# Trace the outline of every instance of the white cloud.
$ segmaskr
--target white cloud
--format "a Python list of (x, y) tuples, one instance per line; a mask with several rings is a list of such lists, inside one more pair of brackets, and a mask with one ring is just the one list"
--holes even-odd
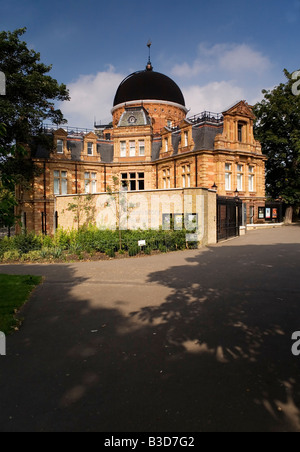
[(189, 116), (200, 113), (204, 110), (219, 113), (225, 110), (236, 101), (244, 99), (244, 90), (230, 82), (222, 81), (220, 82), (213, 82), (203, 86), (198, 86), (196, 85), (190, 86), (183, 90), (187, 107), (191, 109), (188, 115)]
[(271, 65), (271, 61), (260, 52), (256, 51), (247, 45), (243, 44), (241, 45), (235, 46), (231, 49), (226, 50), (220, 58), (219, 61), (220, 67), (224, 70), (234, 73), (238, 71), (239, 72), (253, 72), (259, 74), (261, 74), (270, 69)]
[(61, 103), (59, 107), (68, 121), (69, 126), (88, 128), (92, 129), (94, 124), (94, 119), (110, 122), (111, 118), (110, 112), (113, 106), (114, 97), (120, 82), (124, 79), (124, 75), (114, 72), (114, 69), (111, 65), (106, 72), (100, 72), (96, 74), (86, 75), (82, 75), (75, 81), (67, 85), (70, 92), (71, 101)]
[(176, 64), (171, 71), (172, 75), (183, 78), (192, 78), (201, 74), (210, 72), (215, 75), (221, 72), (231, 74), (240, 73), (244, 72), (248, 74), (250, 73), (261, 74), (267, 71), (271, 68), (271, 61), (259, 51), (256, 50), (246, 44), (233, 44), (227, 43), (210, 46), (202, 42), (198, 47), (197, 56), (191, 64), (185, 62), (181, 64)]
[(175, 65), (172, 69), (172, 75), (177, 77), (184, 78), (192, 78), (202, 73), (209, 72), (212, 68), (212, 66), (208, 64), (201, 64), (201, 62), (197, 60), (196, 59), (192, 65), (190, 65), (187, 63), (179, 64)]

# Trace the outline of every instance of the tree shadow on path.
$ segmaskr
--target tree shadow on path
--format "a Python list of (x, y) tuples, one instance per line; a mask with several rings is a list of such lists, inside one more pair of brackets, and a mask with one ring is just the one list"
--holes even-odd
[(292, 332), (300, 330), (300, 290), (299, 279), (300, 257), (300, 244), (278, 245), (271, 246), (217, 247), (195, 258), (188, 259), (189, 265), (151, 273), (148, 282), (161, 284), (171, 289), (171, 293), (164, 302), (146, 307), (132, 314), (147, 324), (155, 325), (163, 347), (170, 352), (165, 357), (166, 377), (161, 394), (161, 400), (170, 411), (177, 429), (201, 431), (300, 431), (300, 388), (299, 381), (300, 359), (292, 356), (291, 349), (292, 343), (291, 338)]

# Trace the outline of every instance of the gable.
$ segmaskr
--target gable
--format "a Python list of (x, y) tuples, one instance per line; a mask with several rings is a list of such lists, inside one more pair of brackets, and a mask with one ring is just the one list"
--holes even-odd
[(240, 101), (232, 107), (223, 113), (224, 116), (229, 116), (227, 115), (234, 116), (239, 116), (246, 117), (253, 120), (255, 119), (255, 115), (254, 114), (251, 106), (245, 101)]

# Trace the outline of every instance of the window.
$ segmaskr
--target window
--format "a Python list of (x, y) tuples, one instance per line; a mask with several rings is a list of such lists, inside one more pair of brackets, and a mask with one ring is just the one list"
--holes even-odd
[(126, 156), (126, 141), (121, 141), (120, 144), (120, 157), (125, 158)]
[(243, 176), (244, 178), (243, 169), (243, 165), (238, 164), (237, 167), (237, 190), (239, 191), (243, 191)]
[(67, 171), (60, 171), (56, 170), (58, 171), (54, 171), (54, 194), (57, 195), (66, 195), (68, 191), (67, 186)]
[(254, 176), (255, 178), (254, 172), (254, 168), (253, 166), (249, 166), (249, 192), (254, 192)]
[(190, 173), (191, 169), (190, 165), (187, 165), (182, 167), (182, 187), (185, 188), (190, 188), (191, 186), (191, 177)]
[(164, 189), (169, 189), (171, 188), (170, 173), (170, 169), (165, 169), (167, 170), (163, 170), (163, 185)]
[(57, 153), (59, 154), (63, 154), (64, 146), (64, 144), (63, 140), (58, 139), (57, 142)]
[(135, 157), (136, 155), (136, 146), (135, 141), (130, 141), (130, 157)]
[(93, 144), (92, 142), (88, 142), (87, 147), (87, 152), (89, 156), (93, 156)]
[(184, 146), (187, 147), (188, 147), (188, 132), (184, 132)]
[(245, 142), (247, 141), (246, 136), (247, 128), (247, 124), (242, 122), (238, 122), (238, 140), (240, 143)]
[(225, 164), (225, 190), (227, 191), (231, 191), (232, 189), (232, 165), (230, 164)]
[(88, 172), (86, 172), (84, 173), (84, 177), (85, 193), (88, 194), (90, 193), (93, 194), (97, 193), (97, 173), (93, 172), (92, 173)]
[(168, 120), (167, 123), (168, 128), (172, 128), (173, 127), (173, 123), (172, 120)]
[(145, 142), (146, 141), (143, 140), (139, 141), (139, 156), (145, 156)]
[(144, 190), (145, 188), (145, 174), (143, 173), (128, 173), (123, 173), (121, 174), (122, 186), (123, 190), (125, 191), (129, 190), (130, 191)]
[(168, 152), (169, 151), (168, 138), (165, 138), (165, 152)]

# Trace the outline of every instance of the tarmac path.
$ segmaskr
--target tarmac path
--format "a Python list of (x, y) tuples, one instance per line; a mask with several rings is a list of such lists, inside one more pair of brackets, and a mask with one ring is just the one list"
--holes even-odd
[(42, 275), (45, 282), (37, 288), (21, 314), (26, 318), (22, 329), (7, 340), (7, 357), (0, 357), (0, 432), (83, 431), (118, 432), (300, 431), (300, 358), (292, 355), (292, 333), (300, 330), (300, 226), (288, 226), (283, 228), (252, 232), (243, 237), (199, 250), (173, 253), (148, 257), (86, 263), (53, 265), (0, 265), (0, 273)]

